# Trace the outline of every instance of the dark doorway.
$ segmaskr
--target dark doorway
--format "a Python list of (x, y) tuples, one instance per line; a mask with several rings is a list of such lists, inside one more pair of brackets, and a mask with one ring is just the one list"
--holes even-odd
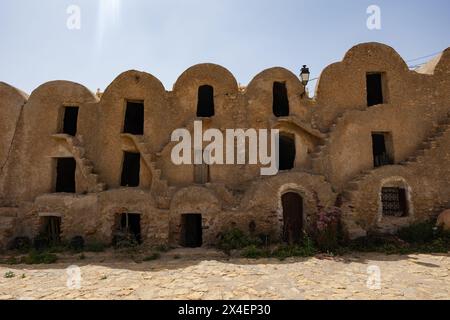
[(214, 102), (214, 88), (211, 86), (207, 85), (199, 86), (198, 93), (197, 118), (198, 117), (210, 117), (214, 116), (215, 112), (214, 107), (215, 109)]
[(295, 136), (290, 134), (280, 134), (279, 141), (279, 170), (281, 171), (286, 170), (290, 170), (294, 168), (294, 166), (296, 155)]
[(63, 129), (63, 133), (71, 136), (75, 136), (77, 132), (77, 126), (79, 107), (64, 107), (64, 112)]
[(288, 94), (287, 90), (286, 83), (282, 82), (274, 82), (273, 87), (273, 112), (276, 117), (282, 117), (289, 116), (289, 103)]
[(125, 117), (124, 128), (124, 133), (127, 133), (135, 135), (144, 135), (144, 102), (135, 102), (127, 101)]
[(41, 226), (42, 224), (41, 234), (45, 237), (45, 241), (47, 245), (54, 245), (60, 243), (61, 225), (61, 217), (50, 216), (48, 217), (41, 217)]
[(407, 199), (406, 190), (402, 188), (390, 187), (383, 187), (382, 190), (382, 206), (383, 216), (406, 217), (408, 213)]
[(141, 239), (141, 216), (140, 214), (130, 213), (122, 213), (120, 216), (120, 232), (128, 234), (134, 237), (137, 243), (141, 244), (142, 240)]
[(290, 192), (286, 193), (282, 196), (283, 220), (283, 241), (290, 244), (294, 244), (298, 243), (302, 240), (303, 226), (303, 198), (297, 193)]
[(184, 214), (182, 216), (181, 239), (181, 245), (185, 247), (195, 248), (202, 246), (202, 214)]
[(389, 133), (372, 133), (372, 141), (373, 151), (374, 167), (379, 167), (393, 164), (393, 160), (391, 148), (391, 137)]
[(123, 163), (121, 181), (121, 186), (128, 187), (138, 187), (140, 183), (140, 154), (136, 153), (124, 152), (124, 156)]
[(367, 104), (369, 107), (372, 106), (385, 103), (384, 102), (383, 95), (383, 77), (382, 73), (370, 73), (366, 75), (367, 95)]
[(76, 173), (76, 162), (74, 158), (57, 158), (57, 163), (56, 190), (54, 190), (58, 193), (76, 193), (75, 171)]

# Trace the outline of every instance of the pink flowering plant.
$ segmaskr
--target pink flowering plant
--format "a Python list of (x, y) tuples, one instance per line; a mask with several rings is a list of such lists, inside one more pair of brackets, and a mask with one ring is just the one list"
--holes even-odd
[(314, 233), (318, 248), (322, 251), (326, 252), (333, 251), (337, 249), (342, 238), (341, 219), (341, 210), (339, 207), (335, 206), (326, 207), (321, 204), (316, 192), (314, 195), (316, 201), (317, 213), (317, 218), (315, 222), (315, 228)]

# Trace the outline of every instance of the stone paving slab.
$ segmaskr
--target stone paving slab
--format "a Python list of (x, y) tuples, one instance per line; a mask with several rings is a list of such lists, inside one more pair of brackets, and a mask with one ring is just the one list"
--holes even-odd
[[(282, 262), (275, 259), (250, 260), (246, 259), (225, 259), (219, 255), (205, 255), (205, 259), (197, 255), (176, 256), (172, 253), (164, 255), (157, 261), (137, 263), (128, 261), (110, 261), (95, 254), (86, 254), (87, 258), (83, 260), (62, 261), (56, 264), (40, 266), (17, 265), (13, 266), (0, 265), (0, 299), (195, 299), (288, 299), (293, 300), (320, 299), (450, 299), (450, 255), (410, 255), (406, 256), (374, 254), (354, 254), (336, 258), (322, 257), (299, 259), (288, 259)], [(67, 267), (78, 264), (81, 275), (79, 289), (75, 284), (78, 275), (67, 271)], [(3, 277), (7, 271), (13, 271), (15, 275), (12, 279)]]

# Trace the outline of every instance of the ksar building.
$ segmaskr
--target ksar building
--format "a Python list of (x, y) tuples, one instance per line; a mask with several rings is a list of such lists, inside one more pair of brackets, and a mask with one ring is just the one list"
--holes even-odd
[[(236, 226), (246, 232), (266, 235), (276, 240), (296, 239), (311, 225), (317, 214), (316, 198), (325, 206), (339, 205), (343, 212), (342, 222), (350, 238), (364, 236), (368, 231), (391, 232), (414, 221), (436, 215), (450, 205), (450, 48), (418, 70), (411, 71), (403, 59), (391, 48), (382, 44), (368, 43), (358, 45), (349, 50), (342, 61), (328, 66), (321, 74), (314, 99), (308, 98), (298, 77), (286, 69), (274, 68), (261, 72), (244, 88), (240, 87), (232, 74), (223, 67), (212, 64), (196, 65), (185, 71), (176, 82), (172, 91), (166, 91), (160, 81), (148, 73), (133, 71), (124, 72), (112, 82), (102, 95), (95, 95), (82, 85), (66, 81), (55, 81), (44, 84), (28, 95), (4, 83), (0, 85), (0, 245), (6, 247), (14, 237), (46, 235), (50, 238), (68, 240), (75, 236), (82, 236), (88, 241), (111, 242), (116, 232), (128, 229), (139, 241), (149, 245), (168, 244), (192, 247), (215, 244), (224, 231)], [(274, 176), (261, 176), (259, 165), (175, 165), (171, 160), (171, 133), (180, 127), (193, 131), (194, 120), (202, 120), (204, 127), (223, 130), (233, 128), (280, 129), (280, 172)]]

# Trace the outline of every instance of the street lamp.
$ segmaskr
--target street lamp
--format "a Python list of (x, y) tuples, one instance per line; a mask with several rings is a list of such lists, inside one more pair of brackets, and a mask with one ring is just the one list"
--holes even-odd
[(304, 91), (302, 95), (302, 99), (305, 96), (306, 92), (306, 87), (309, 81), (310, 77), (310, 73), (309, 68), (305, 65), (303, 65), (303, 67), (301, 70), (300, 77), (302, 84), (304, 87)]

